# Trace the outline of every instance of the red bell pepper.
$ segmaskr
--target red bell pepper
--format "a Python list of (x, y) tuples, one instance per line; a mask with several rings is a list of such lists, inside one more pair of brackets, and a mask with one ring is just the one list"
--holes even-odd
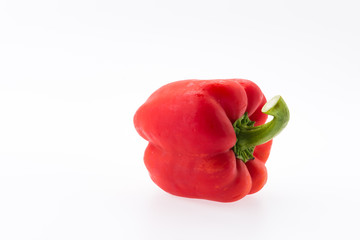
[[(259, 87), (251, 81), (242, 79), (228, 79), (226, 80), (186, 80), (174, 82), (166, 85), (155, 91), (137, 111), (134, 117), (134, 124), (138, 133), (149, 142), (144, 155), (144, 161), (152, 180), (161, 188), (167, 192), (178, 196), (205, 199), (223, 202), (230, 202), (238, 200), (249, 194), (259, 191), (267, 181), (267, 171), (265, 165), (269, 155), (273, 137), (279, 133), (286, 125), (289, 119), (289, 111), (283, 99), (279, 95), (267, 102)], [(268, 115), (272, 115), (273, 119), (265, 124)]]

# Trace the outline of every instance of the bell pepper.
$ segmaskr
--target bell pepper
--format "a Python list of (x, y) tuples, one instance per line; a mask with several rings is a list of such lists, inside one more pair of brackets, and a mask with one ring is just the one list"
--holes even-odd
[[(232, 202), (259, 191), (265, 184), (267, 180), (267, 172), (265, 164), (269, 156), (273, 138), (286, 126), (289, 120), (289, 111), (286, 104), (281, 96), (276, 96), (268, 102), (259, 87), (251, 81), (243, 79), (221, 79), (219, 80), (183, 80), (170, 83), (156, 90), (136, 112), (134, 118), (134, 125), (139, 135), (149, 142), (144, 155), (144, 162), (152, 180), (165, 191), (171, 194), (184, 197), (204, 199), (222, 202)], [(268, 115), (273, 116), (272, 120), (266, 123)]]

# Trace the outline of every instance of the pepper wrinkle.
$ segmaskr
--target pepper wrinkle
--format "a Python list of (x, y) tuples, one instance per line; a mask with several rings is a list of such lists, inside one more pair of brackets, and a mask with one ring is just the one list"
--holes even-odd
[[(144, 155), (144, 162), (153, 182), (166, 192), (177, 196), (204, 199), (221, 202), (232, 202), (259, 191), (265, 185), (267, 178), (267, 172), (265, 164), (269, 156), (273, 138), (285, 127), (289, 118), (289, 110), (280, 95), (266, 103), (266, 98), (260, 89), (254, 82), (244, 79), (229, 79), (199, 80), (193, 79), (173, 82), (165, 85), (154, 92), (148, 99), (136, 112), (134, 118), (135, 128), (140, 135), (149, 142)], [(266, 123), (268, 115), (274, 116), (272, 120)], [(263, 108), (267, 112), (262, 112)]]

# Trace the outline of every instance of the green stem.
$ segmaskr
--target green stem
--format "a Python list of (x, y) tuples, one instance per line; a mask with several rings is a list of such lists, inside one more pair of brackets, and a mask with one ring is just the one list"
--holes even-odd
[(273, 119), (269, 122), (265, 124), (258, 126), (254, 127), (254, 122), (249, 119), (246, 113), (239, 119), (233, 124), (237, 139), (235, 146), (233, 148), (236, 157), (246, 162), (254, 158), (253, 153), (255, 146), (268, 142), (270, 140), (280, 133), (286, 126), (289, 120), (289, 110), (285, 102), (281, 96), (275, 96), (263, 106), (262, 111), (264, 113), (273, 116)]

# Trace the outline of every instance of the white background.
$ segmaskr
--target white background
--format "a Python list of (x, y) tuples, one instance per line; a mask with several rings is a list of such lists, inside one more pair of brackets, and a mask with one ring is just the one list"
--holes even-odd
[[(223, 239), (359, 239), (360, 191), (359, 125), (360, 33), (359, 1), (198, 1), (194, 0), (176, 1), (124, 1), (120, 0), (96, 1), (65, 0), (59, 1), (20, 1), (0, 0), (0, 239)], [(135, 111), (154, 90), (166, 83), (189, 78), (207, 79), (236, 77), (251, 79), (259, 85), (268, 98), (280, 93), (287, 102), (291, 112), (291, 120), (285, 131), (275, 139), (271, 155), (267, 164), (269, 176), (267, 184), (261, 191), (237, 202), (228, 204), (175, 197), (164, 192), (151, 182), (142, 160), (146, 143), (135, 131), (132, 121)]]

